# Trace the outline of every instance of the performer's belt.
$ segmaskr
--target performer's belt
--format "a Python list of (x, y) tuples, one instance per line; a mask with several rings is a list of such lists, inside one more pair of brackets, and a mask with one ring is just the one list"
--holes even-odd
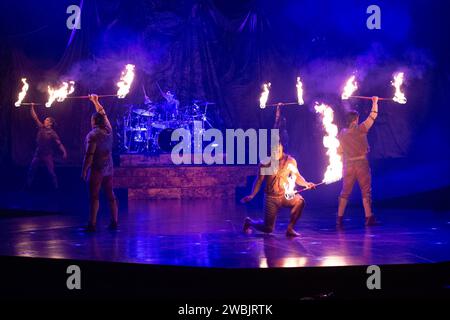
[(345, 159), (346, 162), (351, 161), (364, 160), (366, 159), (366, 155), (361, 155), (363, 156), (354, 157)]

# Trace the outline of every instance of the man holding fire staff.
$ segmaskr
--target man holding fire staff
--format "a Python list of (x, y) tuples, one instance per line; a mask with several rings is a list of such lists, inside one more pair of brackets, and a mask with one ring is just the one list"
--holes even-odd
[(345, 128), (339, 133), (338, 137), (340, 144), (338, 152), (343, 158), (343, 184), (341, 193), (339, 198), (339, 202), (337, 218), (337, 226), (342, 226), (344, 213), (347, 205), (349, 196), (356, 181), (360, 186), (365, 214), (365, 222), (366, 226), (371, 226), (377, 224), (372, 209), (371, 186), (371, 173), (367, 155), (369, 148), (367, 137), (368, 132), (376, 120), (378, 113), (378, 96), (372, 97), (372, 108), (370, 113), (366, 120), (359, 124), (359, 113), (356, 111), (350, 111), (347, 115), (347, 128)]

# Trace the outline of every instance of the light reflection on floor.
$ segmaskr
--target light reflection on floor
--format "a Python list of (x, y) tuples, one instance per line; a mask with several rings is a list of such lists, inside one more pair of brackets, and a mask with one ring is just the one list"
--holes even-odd
[(102, 212), (99, 221), (98, 232), (94, 234), (85, 234), (80, 227), (86, 219), (86, 215), (53, 215), (36, 217), (2, 218), (0, 226), (0, 255), (98, 260), (191, 266), (239, 268), (273, 268), (321, 266), (333, 266), (410, 263), (424, 263), (450, 260), (450, 213), (437, 213), (421, 211), (377, 210), (383, 225), (368, 229), (363, 226), (363, 215), (360, 208), (348, 211), (344, 230), (335, 230), (333, 209), (312, 209), (307, 207), (297, 228), (302, 234), (301, 238), (290, 239), (285, 237), (284, 233), (288, 218), (288, 211), (281, 211), (275, 232), (270, 235), (255, 233), (246, 236), (241, 232), (243, 218), (248, 215), (258, 218), (260, 211), (229, 201), (138, 201), (130, 203), (127, 212), (121, 212), (121, 226), (119, 231), (111, 232), (106, 229), (108, 218), (106, 212)]

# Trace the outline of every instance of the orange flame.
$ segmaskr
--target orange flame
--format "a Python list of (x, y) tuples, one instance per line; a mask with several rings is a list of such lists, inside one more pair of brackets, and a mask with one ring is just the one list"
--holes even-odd
[(342, 173), (343, 165), (341, 157), (337, 151), (340, 144), (337, 138), (338, 130), (337, 126), (333, 123), (334, 113), (331, 107), (322, 103), (320, 105), (316, 103), (315, 109), (316, 113), (320, 113), (322, 116), (322, 123), (327, 135), (323, 139), (323, 144), (327, 150), (326, 154), (328, 155), (329, 160), (329, 164), (324, 175), (323, 182), (327, 184), (340, 180), (342, 177)]
[(357, 83), (355, 79), (355, 75), (352, 75), (347, 81), (342, 93), (341, 98), (343, 100), (347, 100), (358, 88)]
[(75, 89), (75, 83), (74, 81), (71, 81), (67, 82), (63, 82), (63, 84), (57, 89), (48, 86), (48, 90), (49, 98), (46, 104), (44, 105), (48, 108), (50, 108), (54, 101), (56, 101), (61, 102), (65, 100), (69, 94), (73, 93)]
[(289, 173), (287, 177), (287, 183), (285, 182), (284, 181), (283, 185), (285, 192), (285, 196), (287, 200), (290, 200), (294, 198), (295, 194), (295, 184), (297, 177), (296, 173), (298, 172), (297, 168), (291, 163), (287, 166)]
[(299, 105), (303, 105), (304, 104), (303, 95), (303, 85), (301, 81), (300, 77), (297, 77), (297, 85), (296, 83), (297, 93), (298, 103)]
[(264, 83), (263, 86), (263, 92), (261, 93), (260, 100), (260, 108), (264, 109), (266, 106), (270, 91), (269, 90), (271, 84), (270, 82), (268, 83)]
[(21, 80), (23, 84), (21, 91), (18, 95), (18, 99), (15, 103), (15, 106), (18, 107), (20, 106), (26, 95), (29, 88), (29, 83), (28, 85), (27, 80), (26, 78), (22, 78)]
[(117, 94), (118, 98), (125, 98), (128, 93), (129, 93), (130, 89), (131, 86), (134, 80), (135, 74), (134, 69), (135, 71), (135, 65), (131, 64), (126, 64), (124, 72), (123, 70), (121, 75), (120, 80), (117, 84), (118, 89)]
[(394, 101), (400, 103), (400, 104), (404, 104), (408, 101), (407, 100), (404, 93), (402, 92), (401, 91), (401, 85), (403, 84), (404, 78), (404, 73), (402, 72), (400, 72), (396, 74), (395, 73), (393, 81), (391, 81), (391, 85), (395, 88), (395, 94), (393, 98)]

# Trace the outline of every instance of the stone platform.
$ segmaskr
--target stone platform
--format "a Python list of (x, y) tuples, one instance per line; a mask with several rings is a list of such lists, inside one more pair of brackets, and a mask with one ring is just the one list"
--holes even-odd
[(203, 198), (214, 199), (235, 199), (236, 188), (241, 187), (245, 187), (249, 176), (254, 176), (257, 172), (257, 167), (246, 165), (175, 165), (171, 162), (170, 154), (163, 154), (159, 156), (129, 155), (121, 155), (121, 163), (120, 167), (115, 169), (114, 176), (114, 180), (115, 188), (128, 189), (128, 200), (146, 199), (199, 199)]

